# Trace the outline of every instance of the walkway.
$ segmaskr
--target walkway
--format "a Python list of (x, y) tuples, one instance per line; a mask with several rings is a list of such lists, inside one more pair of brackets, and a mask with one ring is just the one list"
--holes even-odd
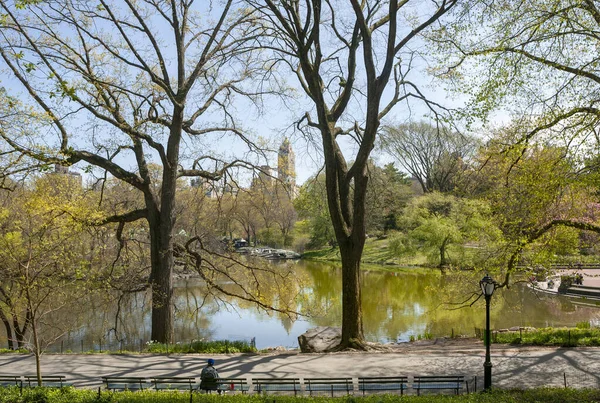
[[(360, 353), (308, 354), (288, 353), (253, 355), (219, 355), (213, 356), (222, 377), (318, 377), (395, 375), (460, 374), (478, 377), (478, 391), (481, 387), (484, 356), (483, 348), (480, 343), (467, 346), (424, 346), (384, 353)], [(525, 388), (540, 386), (564, 386), (566, 373), (568, 386), (577, 387), (598, 387), (600, 383), (600, 348), (513, 348), (492, 346), (493, 386)], [(105, 375), (156, 376), (198, 376), (209, 355), (74, 355), (42, 355), (43, 371), (48, 374), (64, 375), (78, 387), (96, 388), (101, 385), (101, 377)], [(0, 355), (0, 375), (36, 373), (33, 355)]]

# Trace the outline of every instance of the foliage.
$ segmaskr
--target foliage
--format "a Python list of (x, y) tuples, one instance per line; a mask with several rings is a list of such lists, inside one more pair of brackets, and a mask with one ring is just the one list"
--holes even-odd
[(431, 262), (441, 267), (451, 262), (448, 252), (451, 245), (463, 247), (465, 243), (469, 242), (487, 245), (496, 241), (499, 234), (492, 221), (491, 213), (488, 204), (482, 201), (461, 198), (435, 192), (413, 199), (406, 209), (400, 227), (406, 235), (397, 235), (392, 244), (396, 253), (410, 253), (422, 248), (429, 256)]
[(168, 345), (160, 343), (152, 342), (147, 343), (146, 351), (152, 353), (180, 353), (184, 354), (191, 353), (209, 353), (218, 354), (241, 353), (247, 353), (256, 352), (256, 349), (248, 342), (239, 340), (231, 341), (226, 340), (210, 341), (197, 340), (187, 344), (183, 344), (177, 343), (172, 345)]
[(293, 202), (300, 219), (308, 220), (310, 232), (310, 241), (307, 247), (311, 250), (325, 245), (334, 246), (336, 242), (326, 199), (325, 180), (324, 174), (319, 174), (316, 176), (308, 179), (300, 189), (298, 195)]
[[(368, 234), (381, 233), (396, 229), (403, 209), (413, 195), (410, 189), (410, 183), (403, 173), (399, 172), (392, 163), (381, 167), (369, 163), (368, 170), (370, 185), (366, 194), (365, 219)], [(307, 247), (314, 250), (325, 245), (336, 246), (335, 237), (327, 204), (326, 194), (325, 175), (321, 173), (314, 177), (309, 179), (300, 189), (298, 197), (293, 201), (300, 218), (307, 220), (309, 224), (311, 240)]]
[(575, 328), (547, 328), (531, 330), (524, 330), (520, 332), (497, 332), (492, 337), (493, 343), (503, 343), (527, 345), (548, 346), (574, 347), (579, 346), (600, 346), (600, 329), (596, 328), (589, 328), (577, 327)]
[[(98, 390), (90, 390), (69, 388), (57, 389), (24, 389), (21, 395), (18, 388), (0, 388), (0, 403), (110, 403), (114, 402), (143, 403), (190, 403), (190, 395), (186, 393), (145, 391), (137, 392), (110, 392), (104, 391), (98, 396)], [(544, 388), (535, 388), (526, 390), (503, 390), (495, 389), (488, 393), (476, 393), (460, 395), (432, 395), (420, 396), (406, 395), (402, 397), (402, 402), (413, 403), (509, 403), (517, 402), (524, 403), (568, 403), (600, 401), (600, 392), (596, 389)], [(332, 398), (324, 396), (306, 397), (284, 396), (277, 396), (278, 403), (393, 403), (398, 401), (399, 396), (390, 394), (369, 396), (345, 396)], [(255, 394), (243, 395), (196, 394), (192, 396), (192, 401), (200, 403), (267, 403), (273, 401), (273, 397)]]

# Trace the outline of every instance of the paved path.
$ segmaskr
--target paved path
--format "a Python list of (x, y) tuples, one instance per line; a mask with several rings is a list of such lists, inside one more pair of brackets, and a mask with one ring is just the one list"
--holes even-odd
[[(478, 391), (482, 385), (484, 352), (481, 346), (437, 348), (433, 346), (390, 353), (299, 354), (295, 353), (251, 355), (219, 355), (213, 356), (222, 377), (316, 377), (396, 375), (461, 374), (478, 377)], [(566, 373), (568, 385), (575, 387), (598, 387), (600, 383), (600, 348), (575, 348), (571, 349), (551, 348), (511, 348), (494, 346), (492, 350), (493, 386), (505, 387), (564, 386)], [(65, 375), (75, 386), (93, 388), (101, 386), (101, 375), (157, 376), (198, 376), (209, 355), (83, 355), (73, 354), (69, 355), (43, 355), (42, 360), (43, 371), (48, 374)], [(0, 355), (0, 374), (27, 374), (35, 372), (34, 358), (29, 355)]]

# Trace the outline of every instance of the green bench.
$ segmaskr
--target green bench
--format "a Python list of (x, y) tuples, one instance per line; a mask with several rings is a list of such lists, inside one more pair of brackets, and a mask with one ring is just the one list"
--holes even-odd
[(154, 386), (155, 390), (159, 391), (162, 390), (176, 390), (189, 391), (191, 392), (198, 388), (199, 384), (196, 383), (196, 378), (192, 377), (151, 377), (151, 382)]
[(22, 387), (22, 377), (20, 376), (4, 375), (0, 375), (0, 387), (8, 387), (15, 386)]
[(400, 391), (400, 394), (403, 395), (404, 390), (408, 389), (408, 376), (381, 376), (377, 377), (358, 377), (358, 390), (363, 392), (364, 396), (366, 392), (391, 391)]
[[(66, 383), (66, 377), (61, 375), (42, 375), (42, 386), (52, 388), (61, 388), (70, 386), (74, 386), (70, 383)], [(37, 375), (25, 375), (23, 382), (23, 387), (38, 387), (38, 382)]]
[(253, 388), (256, 393), (262, 393), (266, 394), (269, 392), (294, 392), (294, 395), (297, 395), (301, 390), (300, 385), (299, 378), (254, 378), (252, 380)]
[(218, 390), (225, 392), (240, 392), (244, 394), (250, 390), (249, 386), (245, 378), (217, 378)]
[(147, 382), (146, 378), (140, 377), (132, 377), (110, 376), (103, 376), (102, 379), (105, 385), (107, 390), (116, 391), (137, 391), (149, 389), (152, 385)]
[(330, 393), (333, 398), (335, 392), (344, 392), (349, 395), (354, 389), (352, 378), (305, 378), (304, 382), (306, 389), (312, 397), (312, 393), (325, 392)]
[(464, 376), (460, 376), (414, 376), (413, 388), (417, 390), (417, 395), (420, 395), (420, 390), (454, 390), (457, 396), (463, 388)]

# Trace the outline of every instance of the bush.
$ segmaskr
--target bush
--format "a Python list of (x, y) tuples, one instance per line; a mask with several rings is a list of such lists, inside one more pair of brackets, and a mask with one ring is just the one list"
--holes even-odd
[(587, 327), (589, 328), (548, 328), (538, 329), (531, 331), (496, 333), (492, 339), (493, 343), (508, 344), (536, 345), (539, 346), (559, 346), (564, 347), (587, 346), (600, 346), (600, 329)]
[[(489, 403), (553, 403), (557, 402), (566, 403), (600, 401), (600, 390), (594, 389), (585, 389), (581, 390), (557, 388), (537, 388), (528, 390), (494, 390), (489, 393), (466, 394), (457, 396), (442, 395), (410, 396), (387, 395), (357, 396), (346, 396), (333, 398), (321, 396), (313, 397), (276, 396), (277, 403), (395, 403), (399, 401), (406, 403)], [(73, 388), (55, 389), (24, 389), (21, 396), (18, 388), (0, 388), (0, 403), (111, 403), (116, 402), (139, 403), (189, 403), (190, 397), (189, 393), (144, 391), (140, 392), (107, 392), (103, 391), (99, 398), (97, 390), (77, 390)], [(193, 394), (192, 401), (198, 403), (271, 403), (275, 400), (273, 396), (268, 396), (252, 394), (248, 395), (228, 395), (220, 396), (216, 394)]]
[(256, 348), (248, 342), (244, 341), (234, 341), (222, 340), (212, 341), (196, 340), (191, 343), (179, 343), (170, 345), (154, 342), (147, 342), (147, 352), (154, 353), (179, 353), (183, 354), (190, 353), (210, 353), (215, 354), (228, 353), (247, 353), (256, 352)]

